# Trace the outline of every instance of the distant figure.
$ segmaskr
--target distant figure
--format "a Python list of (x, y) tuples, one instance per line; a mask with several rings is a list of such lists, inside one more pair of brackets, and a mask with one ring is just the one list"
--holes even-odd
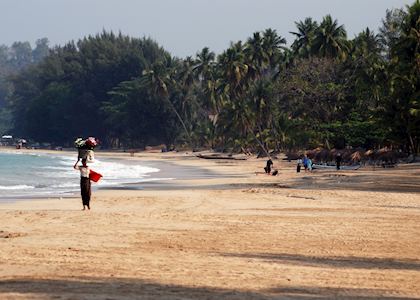
[(313, 164), (311, 159), (309, 157), (307, 160), (307, 169), (310, 173), (312, 170), (312, 164)]
[(308, 160), (309, 160), (307, 156), (308, 155), (304, 155), (303, 162), (303, 164), (305, 172), (308, 170)]
[(301, 158), (298, 158), (297, 161), (297, 168), (296, 170), (298, 174), (301, 170), (301, 167), (303, 162)]
[(266, 174), (270, 174), (271, 172), (271, 168), (273, 164), (272, 160), (270, 159), (269, 159), (266, 164), (266, 168), (265, 166), (264, 169)]
[(337, 170), (341, 170), (340, 169), (342, 158), (340, 153), (339, 152), (336, 156), (336, 166)]
[(87, 162), (86, 158), (82, 158), (82, 166), (78, 166), (77, 164), (79, 160), (75, 163), (74, 168), (80, 171), (80, 184), (83, 209), (85, 211), (86, 207), (90, 210), (91, 187), (90, 177), (89, 179), (90, 170), (88, 166), (87, 167)]

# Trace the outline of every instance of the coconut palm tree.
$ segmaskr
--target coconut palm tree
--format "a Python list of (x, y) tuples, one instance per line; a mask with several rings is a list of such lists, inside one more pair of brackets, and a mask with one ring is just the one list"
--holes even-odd
[(265, 50), (263, 46), (263, 38), (259, 32), (255, 32), (252, 37), (247, 40), (244, 51), (246, 56), (246, 60), (249, 67), (248, 74), (251, 79), (254, 79), (260, 77), (265, 69), (266, 69), (269, 63), (269, 59)]
[(312, 20), (312, 18), (306, 18), (304, 21), (296, 22), (295, 23), (297, 30), (296, 32), (289, 32), (297, 37), (296, 38), (291, 47), (295, 54), (300, 57), (307, 58), (312, 54), (311, 51), (316, 30), (319, 28), (317, 22)]
[(214, 65), (215, 55), (215, 53), (210, 51), (209, 47), (204, 47), (196, 56), (196, 62), (194, 67), (194, 71), (200, 80), (203, 82), (210, 79), (213, 65)]
[(316, 30), (313, 42), (311, 49), (313, 53), (317, 55), (322, 57), (333, 58), (338, 58), (336, 57), (344, 58), (349, 51), (349, 47), (347, 39), (347, 34), (344, 25), (338, 25), (338, 21), (332, 19), (331, 15), (326, 15), (320, 25)]
[(420, 61), (420, 1), (416, 0), (413, 5), (407, 7), (407, 13), (401, 26), (402, 31), (400, 37), (394, 45), (391, 45), (390, 82), (391, 87), (390, 91), (391, 95), (389, 99), (389, 116), (390, 120), (394, 120), (402, 130), (396, 135), (403, 136), (407, 136), (408, 143), (410, 151), (415, 154), (420, 153), (420, 100)]
[(354, 49), (353, 49), (356, 55), (365, 57), (372, 56), (376, 56), (380, 55), (381, 50), (380, 45), (379, 35), (377, 35), (372, 31), (368, 28), (367, 28), (359, 34), (354, 40), (353, 43)]
[(176, 80), (181, 86), (184, 90), (190, 88), (193, 84), (195, 80), (194, 67), (195, 63), (192, 57), (188, 56), (182, 61), (180, 65), (177, 69)]
[(270, 28), (267, 28), (263, 33), (263, 49), (268, 59), (270, 68), (274, 70), (277, 66), (278, 62), (280, 58), (281, 50), (286, 50), (288, 49), (284, 46), (286, 43), (286, 39), (278, 35), (276, 31)]
[(174, 83), (178, 92), (176, 97), (173, 98), (179, 101), (177, 107), (181, 107), (180, 110), (180, 114), (182, 111), (184, 121), (189, 120), (190, 126), (194, 117), (194, 112), (198, 112), (197, 111), (198, 106), (195, 100), (196, 99), (192, 94), (193, 87), (195, 83), (196, 78), (194, 70), (195, 61), (190, 55), (180, 62), (180, 65), (176, 69), (176, 74), (174, 74)]
[(142, 76), (140, 79), (140, 84), (144, 87), (151, 91), (151, 94), (167, 102), (172, 110), (175, 114), (180, 122), (188, 138), (191, 143), (191, 136), (185, 124), (184, 120), (179, 112), (170, 98), (170, 92), (169, 88), (174, 85), (174, 81), (172, 77), (172, 71), (170, 67), (170, 62), (164, 61), (166, 62), (158, 61), (147, 68), (142, 72)]
[(218, 62), (218, 68), (220, 69), (221, 77), (223, 81), (220, 88), (228, 90), (231, 98), (238, 97), (243, 91), (245, 84), (245, 79), (247, 75), (249, 70), (249, 66), (246, 62), (245, 58), (244, 47), (241, 41), (231, 45), (227, 50), (220, 55)]
[(367, 107), (372, 108), (376, 106), (379, 101), (380, 96), (384, 88), (385, 75), (383, 56), (382, 57), (379, 36), (368, 28), (367, 28), (357, 36), (352, 42), (352, 46), (350, 59), (352, 63), (351, 71), (351, 75), (347, 77), (348, 81), (354, 78), (354, 86), (353, 90), (359, 99), (359, 105), (365, 112)]
[(196, 76), (200, 80), (201, 91), (203, 94), (205, 99), (204, 104), (207, 108), (211, 110), (211, 115), (217, 114), (218, 110), (218, 106), (216, 102), (216, 87), (217, 83), (215, 71), (215, 53), (210, 51), (208, 47), (204, 47), (196, 56), (195, 64), (193, 70)]

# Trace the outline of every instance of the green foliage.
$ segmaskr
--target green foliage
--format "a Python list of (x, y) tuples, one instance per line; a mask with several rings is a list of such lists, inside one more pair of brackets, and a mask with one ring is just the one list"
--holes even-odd
[(9, 133), (13, 128), (13, 117), (10, 108), (7, 107), (7, 100), (13, 92), (13, 87), (10, 81), (10, 77), (13, 76), (25, 68), (39, 62), (46, 56), (47, 56), (49, 51), (48, 46), (48, 39), (44, 38), (37, 41), (35, 49), (32, 49), (30, 44), (27, 42), (16, 42), (10, 47), (4, 45), (0, 45), (0, 134)]
[(350, 119), (343, 122), (338, 121), (330, 124), (323, 124), (321, 127), (321, 138), (328, 140), (330, 144), (336, 148), (343, 148), (348, 145), (355, 147), (372, 148), (376, 145), (381, 145), (385, 139), (386, 131), (374, 120), (364, 120), (353, 115)]
[[(103, 32), (102, 34), (85, 38), (75, 43), (71, 42), (62, 47), (51, 50), (50, 55), (38, 65), (23, 71), (12, 79), (14, 87), (14, 93), (9, 101), (13, 110), (15, 122), (15, 133), (41, 141), (47, 141), (62, 144), (68, 143), (77, 136), (98, 136), (106, 144), (110, 144), (116, 137), (112, 134), (117, 131), (108, 120), (113, 118), (106, 114), (113, 110), (109, 109), (110, 92), (122, 82), (140, 76), (147, 66), (169, 55), (153, 41), (148, 39), (132, 39), (126, 36)], [(130, 132), (131, 125), (125, 129)]]
[[(48, 50), (47, 40), (39, 40), (30, 59), (28, 44), (16, 42), (12, 47), (14, 55), (10, 57), (8, 48), (0, 47), (0, 64), (13, 68), (21, 68), (18, 73), (7, 72), (11, 77), (0, 75), (0, 100), (7, 98), (13, 117), (11, 121), (5, 116), (2, 124), (13, 124), (14, 133), (41, 141), (68, 144), (76, 137), (94, 135), (102, 140), (104, 146), (121, 147), (141, 147), (148, 144), (178, 144), (193, 147), (211, 147), (219, 150), (252, 151), (268, 154), (272, 150), (325, 146), (338, 148), (347, 146), (372, 148), (390, 145), (411, 152), (420, 152), (420, 5), (418, 0), (405, 9), (388, 11), (378, 35), (368, 28), (349, 41), (343, 25), (328, 15), (318, 22), (308, 18), (296, 24), (297, 30), (291, 33), (296, 37), (290, 49), (285, 47), (286, 41), (272, 29), (254, 33), (244, 42), (235, 42), (218, 56), (205, 47), (195, 57), (175, 58), (150, 39), (137, 39), (106, 32)], [(44, 57), (39, 64), (31, 65), (36, 57)]]

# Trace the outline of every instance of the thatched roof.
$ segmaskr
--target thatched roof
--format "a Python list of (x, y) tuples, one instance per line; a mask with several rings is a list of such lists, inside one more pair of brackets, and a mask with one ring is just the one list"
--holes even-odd
[(367, 157), (373, 157), (375, 155), (375, 151), (373, 150), (369, 150), (367, 151), (363, 154)]
[(356, 151), (351, 154), (351, 161), (356, 162), (360, 162), (364, 156), (364, 153), (361, 151)]

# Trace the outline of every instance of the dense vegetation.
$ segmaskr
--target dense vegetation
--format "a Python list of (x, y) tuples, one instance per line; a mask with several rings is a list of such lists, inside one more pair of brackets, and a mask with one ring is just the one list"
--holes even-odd
[(10, 48), (4, 45), (0, 45), (0, 134), (6, 132), (11, 129), (11, 115), (9, 110), (7, 107), (7, 98), (12, 94), (12, 85), (8, 79), (11, 76), (16, 74), (23, 69), (32, 64), (35, 64), (41, 61), (44, 57), (48, 55), (49, 50), (48, 45), (48, 39), (44, 38), (36, 41), (36, 45), (33, 50), (29, 42), (14, 42)]
[(39, 63), (26, 68), (18, 74), (10, 77), (8, 82), (13, 88), (8, 98), (9, 107), (12, 111), (14, 133), (31, 139), (69, 146), (76, 136), (94, 135), (100, 138), (106, 147), (138, 147), (160, 143), (239, 151), (263, 151), (322, 146), (329, 148), (357, 147), (376, 148), (386, 145), (412, 153), (418, 153), (420, 148), (420, 5), (418, 0), (405, 9), (388, 11), (378, 35), (368, 28), (352, 39), (348, 38), (344, 27), (328, 15), (318, 22), (309, 18), (296, 23), (295, 39), (289, 48), (286, 41), (272, 29), (254, 33), (246, 42), (238, 41), (217, 56), (206, 47), (194, 56), (183, 59), (173, 57), (150, 39), (138, 39), (106, 32), (55, 48)]

